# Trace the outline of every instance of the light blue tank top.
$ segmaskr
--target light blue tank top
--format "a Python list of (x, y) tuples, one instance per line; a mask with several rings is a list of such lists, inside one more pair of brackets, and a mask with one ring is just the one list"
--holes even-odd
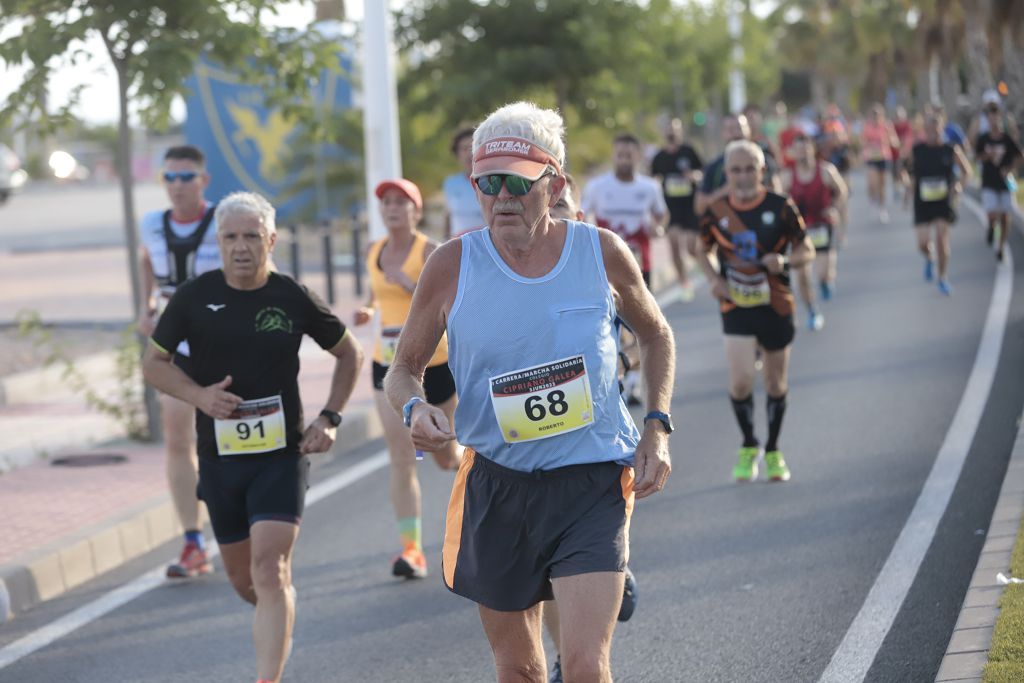
[(612, 461), (632, 465), (639, 434), (618, 392), (618, 347), (615, 306), (603, 262), (597, 227), (567, 220), (568, 229), (561, 257), (550, 273), (538, 278), (526, 278), (515, 273), (496, 251), (489, 228), (461, 236), (462, 253), (457, 294), (447, 322), (449, 361), (459, 395), (455, 424), (458, 441), (503, 466), (520, 471), (548, 470), (569, 465)]

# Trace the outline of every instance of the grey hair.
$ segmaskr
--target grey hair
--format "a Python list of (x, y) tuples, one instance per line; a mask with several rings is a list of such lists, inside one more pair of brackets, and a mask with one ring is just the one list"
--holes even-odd
[(745, 153), (752, 157), (759, 168), (764, 168), (766, 165), (765, 155), (761, 147), (756, 143), (750, 140), (735, 140), (726, 145), (724, 156), (725, 161), (728, 162), (729, 158), (733, 155), (740, 152)]
[(482, 144), (494, 138), (507, 136), (524, 138), (549, 152), (556, 159), (561, 167), (565, 167), (565, 148), (563, 140), (565, 131), (563, 118), (556, 110), (539, 108), (534, 102), (518, 101), (503, 106), (491, 113), (476, 129), (473, 136), (473, 150), (474, 156)]
[(215, 219), (219, 227), (229, 216), (238, 214), (243, 215), (255, 216), (259, 218), (262, 226), (270, 236), (276, 234), (276, 226), (275, 219), (276, 211), (269, 201), (260, 194), (251, 192), (235, 192), (228, 195), (218, 203), (215, 212)]

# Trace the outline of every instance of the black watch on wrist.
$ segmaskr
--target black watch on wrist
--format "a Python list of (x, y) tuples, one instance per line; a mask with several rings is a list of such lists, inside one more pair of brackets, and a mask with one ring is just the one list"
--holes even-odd
[(328, 420), (333, 427), (338, 427), (342, 422), (342, 414), (326, 409), (322, 409), (319, 415), (328, 419)]
[(658, 411), (651, 411), (644, 417), (643, 421), (645, 425), (649, 420), (657, 420), (662, 424), (667, 434), (671, 434), (674, 430), (670, 414)]

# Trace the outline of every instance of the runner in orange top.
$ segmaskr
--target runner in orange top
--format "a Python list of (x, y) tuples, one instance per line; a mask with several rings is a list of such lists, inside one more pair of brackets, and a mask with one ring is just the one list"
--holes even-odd
[[(355, 325), (367, 324), (378, 313), (380, 328), (375, 346), (372, 366), (376, 405), (391, 457), (389, 491), (397, 519), (403, 550), (393, 561), (392, 574), (408, 578), (421, 578), (427, 576), (427, 565), (422, 550), (421, 493), (416, 471), (417, 454), (408, 429), (387, 402), (383, 392), (384, 377), (395, 356), (401, 331), (411, 308), (413, 294), (426, 260), (438, 245), (415, 228), (422, 217), (422, 198), (418, 187), (407, 179), (381, 181), (375, 192), (380, 201), (380, 211), (388, 232), (387, 237), (370, 245), (367, 256), (371, 293), (370, 302), (355, 313)], [(424, 373), (424, 385), (428, 402), (441, 408), (452, 422), (457, 401), (454, 380), (447, 364), (448, 354), (447, 339), (443, 336)], [(453, 441), (431, 455), (442, 469), (458, 469), (461, 457)]]

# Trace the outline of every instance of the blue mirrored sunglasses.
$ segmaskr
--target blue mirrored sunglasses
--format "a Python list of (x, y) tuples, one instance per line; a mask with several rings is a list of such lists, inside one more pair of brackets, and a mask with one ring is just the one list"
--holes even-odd
[(163, 180), (168, 183), (172, 183), (178, 180), (184, 183), (188, 183), (194, 180), (199, 174), (195, 172), (163, 172)]

